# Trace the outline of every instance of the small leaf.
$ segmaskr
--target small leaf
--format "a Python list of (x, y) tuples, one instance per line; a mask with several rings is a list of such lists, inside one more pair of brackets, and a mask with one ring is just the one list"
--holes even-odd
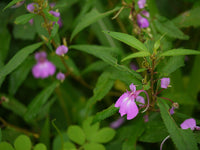
[(7, 75), (17, 68), (29, 55), (30, 54), (40, 47), (42, 44), (42, 42), (38, 43), (37, 43), (26, 47), (22, 49), (8, 62), (5, 66), (1, 68), (0, 73), (0, 79)]
[(140, 51), (148, 51), (145, 45), (134, 37), (134, 36), (123, 33), (117, 32), (104, 31), (104, 33), (105, 33), (118, 40), (136, 49)]
[(44, 144), (40, 143), (36, 145), (35, 146), (33, 150), (47, 150), (46, 146)]
[(106, 150), (104, 146), (102, 144), (94, 143), (88, 143), (83, 146), (84, 148), (84, 150)]
[(84, 121), (82, 127), (83, 125), (83, 130), (85, 134), (86, 138), (88, 141), (92, 141), (92, 139), (96, 136), (97, 130), (98, 132), (99, 126), (101, 124), (98, 123), (92, 124), (93, 118), (94, 117), (90, 117)]
[(68, 137), (74, 142), (80, 145), (83, 145), (85, 142), (85, 135), (82, 129), (83, 128), (78, 127), (80, 126), (73, 125), (71, 127), (70, 125), (67, 131)]
[(49, 98), (53, 92), (56, 87), (57, 87), (58, 84), (59, 83), (55, 82), (53, 83), (48, 87), (46, 88), (32, 100), (28, 107), (28, 109), (24, 117), (26, 121), (30, 121), (36, 117), (36, 116), (39, 112), (42, 107)]
[(190, 10), (184, 12), (172, 20), (174, 23), (176, 25), (181, 28), (187, 27), (191, 26), (196, 27), (200, 26), (200, 17), (199, 13), (200, 11), (200, 7), (198, 6), (199, 7), (195, 7)]
[(187, 150), (191, 149), (194, 150), (198, 150), (194, 135), (193, 136), (192, 130), (188, 129), (189, 130), (184, 130), (178, 127), (174, 120), (170, 114), (168, 110), (167, 104), (163, 102), (163, 101), (159, 99), (158, 104), (159, 107), (161, 112), (161, 116), (168, 131), (172, 140), (176, 146), (178, 150)]
[(164, 52), (159, 55), (159, 57), (164, 56), (171, 56), (186, 55), (199, 55), (200, 53), (200, 52), (196, 50), (184, 49), (171, 49), (173, 50), (169, 50)]
[(0, 150), (15, 150), (13, 148), (9, 143), (5, 142), (1, 142), (0, 145)]
[[(23, 117), (25, 114), (27, 110), (26, 106), (20, 102), (21, 101), (15, 99), (12, 97), (7, 97), (7, 96), (5, 97), (9, 100), (7, 101), (6, 101), (3, 103), (2, 104), (3, 107), (7, 109), (12, 111), (13, 113), (19, 115), (17, 116)], [(1, 96), (3, 96), (2, 94)]]
[(3, 10), (4, 12), (5, 10), (6, 9), (12, 6), (18, 2), (24, 1), (22, 0), (13, 0), (9, 3), (8, 4)]
[(33, 59), (29, 59), (25, 60), (14, 72), (11, 73), (9, 80), (10, 78), (9, 83), (9, 93), (12, 95), (14, 95), (17, 91), (20, 86), (26, 78), (32, 67), (35, 62)]
[(15, 139), (14, 146), (16, 150), (31, 150), (31, 144), (32, 146), (30, 138), (28, 136), (24, 135), (21, 135), (19, 136)]
[(126, 57), (122, 59), (122, 62), (129, 59), (140, 57), (145, 57), (150, 56), (150, 53), (145, 51), (140, 51), (142, 52), (137, 52), (129, 55)]
[(98, 101), (102, 100), (105, 95), (109, 92), (112, 87), (114, 83), (114, 80), (111, 79), (111, 74), (106, 72), (103, 72), (100, 77), (99, 77), (95, 87), (93, 91), (94, 94), (93, 95), (88, 101), (86, 107), (86, 109), (90, 109), (92, 105), (93, 105)]
[(73, 143), (69, 142), (65, 142), (64, 145), (64, 150), (77, 150), (75, 145)]
[(175, 25), (172, 21), (166, 19), (166, 18), (160, 16), (159, 15), (157, 20), (154, 20), (154, 23), (157, 30), (162, 34), (166, 34), (166, 36), (177, 39), (178, 37), (178, 39), (187, 40), (189, 39), (189, 36), (186, 35), (177, 27)]
[(16, 18), (14, 23), (17, 24), (24, 24), (28, 22), (34, 17), (37, 15), (33, 13), (28, 14), (22, 15)]
[(51, 32), (50, 40), (54, 38), (57, 33), (59, 28), (59, 24), (57, 23), (56, 22), (53, 26), (53, 28)]
[(115, 130), (111, 128), (106, 127), (104, 128), (103, 128), (97, 132), (95, 136), (94, 135), (93, 139), (91, 139), (92, 142), (101, 143), (106, 143), (113, 139), (113, 138), (115, 135)]
[(113, 106), (115, 105), (113, 103), (110, 107), (102, 111), (97, 113), (94, 117), (93, 119), (93, 123), (99, 122), (111, 116), (116, 113), (119, 109)]
[(84, 15), (81, 20), (75, 28), (72, 33), (70, 40), (72, 40), (76, 34), (77, 34), (85, 28), (93, 23), (94, 23), (100, 19), (101, 19), (109, 15), (118, 10), (120, 9), (118, 8), (116, 8), (114, 9), (104, 13), (100, 13), (95, 9), (94, 9), (90, 12), (86, 14), (85, 13), (85, 17)]

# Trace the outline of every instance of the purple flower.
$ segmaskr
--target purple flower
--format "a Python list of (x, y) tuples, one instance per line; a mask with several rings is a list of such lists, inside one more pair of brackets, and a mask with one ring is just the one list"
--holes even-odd
[(38, 5), (37, 3), (31, 3), (27, 5), (27, 10), (32, 13), (34, 13), (35, 8), (39, 6)]
[(51, 11), (53, 10), (49, 11), (49, 13), (56, 17), (60, 17), (60, 13), (55, 11)]
[(52, 8), (55, 7), (56, 3), (54, 2), (53, 2), (48, 5)]
[(139, 0), (138, 3), (139, 8), (141, 9), (145, 7), (146, 1), (147, 0)]
[[(60, 18), (59, 19), (57, 22), (59, 25), (59, 27), (62, 27), (62, 21), (60, 17), (60, 13), (59, 12), (51, 11), (53, 10), (49, 11), (49, 13), (56, 17)], [(52, 23), (55, 24), (55, 23), (56, 22)]]
[(144, 115), (143, 118), (144, 118), (144, 122), (148, 122), (149, 120), (149, 119), (148, 115)]
[(141, 12), (142, 15), (148, 18), (150, 17), (150, 15), (148, 11), (144, 10)]
[[(145, 92), (146, 95), (148, 100), (148, 103), (146, 108), (143, 112), (147, 110), (149, 106), (149, 98), (147, 92), (143, 90), (140, 90), (136, 91), (136, 87), (133, 83), (129, 86), (131, 90), (132, 91), (128, 91), (121, 95), (120, 97), (115, 104), (115, 107), (120, 107), (119, 112), (121, 115), (121, 117), (126, 114), (127, 114), (127, 119), (130, 120), (136, 117), (139, 111), (139, 110), (135, 102), (135, 101), (141, 92)], [(140, 97), (139, 99), (141, 99)]]
[(116, 129), (120, 127), (124, 122), (125, 121), (123, 117), (120, 117), (120, 118), (110, 124), (110, 127)]
[(68, 52), (68, 47), (64, 46), (66, 45), (62, 45), (58, 47), (57, 46), (56, 53), (56, 54), (62, 56)]
[(42, 79), (52, 75), (55, 73), (56, 67), (51, 62), (46, 59), (46, 53), (44, 52), (39, 52), (35, 54), (35, 59), (37, 60), (37, 64), (35, 65), (34, 66), (32, 69), (33, 76), (36, 78), (42, 78)]
[(161, 88), (162, 88), (166, 89), (170, 83), (170, 78), (162, 78), (161, 81)]
[(61, 81), (64, 81), (65, 77), (65, 74), (61, 72), (59, 72), (56, 76), (57, 79)]
[(139, 14), (137, 16), (137, 23), (140, 28), (145, 28), (149, 27), (149, 23), (148, 19), (143, 17)]
[(172, 107), (169, 111), (172, 116), (174, 113), (175, 107)]
[(29, 20), (29, 24), (32, 25), (33, 25), (34, 21), (34, 19), (30, 19), (32, 20)]
[(131, 61), (130, 66), (131, 69), (136, 71), (137, 69), (138, 71), (138, 66), (136, 65), (132, 62)]
[(192, 130), (200, 130), (200, 127), (198, 126), (196, 126), (196, 120), (192, 118), (188, 119), (187, 119), (179, 126), (183, 129), (187, 129), (190, 128)]
[(145, 102), (144, 97), (140, 96), (137, 96), (136, 99), (137, 103), (138, 102), (140, 103), (137, 105), (142, 106), (146, 103)]

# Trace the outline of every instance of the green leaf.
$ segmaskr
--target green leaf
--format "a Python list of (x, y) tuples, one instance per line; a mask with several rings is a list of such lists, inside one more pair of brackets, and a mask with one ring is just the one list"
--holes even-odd
[(122, 59), (122, 62), (129, 59), (140, 57), (145, 57), (150, 56), (150, 53), (145, 51), (140, 51), (142, 52), (137, 52), (129, 55), (126, 57)]
[(122, 72), (128, 73), (128, 74), (132, 76), (133, 80), (134, 78), (141, 79), (142, 79), (141, 75), (137, 73), (133, 70), (131, 70), (125, 66), (121, 65), (120, 66), (117, 62), (117, 59), (116, 58), (112, 56), (112, 52), (113, 53), (115, 52), (117, 48), (113, 47), (112, 48), (110, 47), (99, 46), (93, 45), (73, 45), (71, 46), (70, 47), (70, 48), (80, 50), (87, 53), (91, 54), (101, 59), (105, 62), (111, 65)]
[(0, 74), (0, 79), (7, 75), (17, 68), (20, 64), (24, 62), (24, 61), (29, 55), (30, 54), (40, 47), (43, 43), (41, 42), (39, 43), (37, 43), (26, 47), (20, 50), (6, 65), (2, 68), (1, 67)]
[(59, 85), (57, 84), (59, 83), (55, 82), (53, 83), (48, 87), (46, 88), (32, 100), (28, 107), (28, 109), (24, 117), (24, 118), (26, 121), (30, 121), (36, 117), (36, 116), (42, 108), (45, 103), (49, 98), (53, 92), (56, 87)]
[(111, 74), (106, 72), (105, 72), (103, 73), (102, 73), (100, 77), (99, 77), (95, 87), (93, 91), (93, 95), (88, 101), (86, 107), (86, 109), (90, 109), (92, 105), (93, 105), (98, 101), (102, 100), (105, 95), (109, 92), (112, 87), (114, 83), (114, 80), (111, 79)]
[(165, 103), (161, 100), (158, 101), (158, 105), (159, 107), (161, 112), (161, 116), (168, 131), (172, 140), (176, 146), (178, 150), (187, 150), (191, 149), (194, 150), (198, 150), (196, 140), (195, 142), (195, 137), (193, 135), (192, 130), (189, 129), (187, 130), (180, 129), (175, 122), (175, 121), (170, 114), (168, 110), (168, 108)]
[(113, 139), (113, 138), (115, 135), (115, 130), (111, 128), (106, 127), (104, 128), (103, 128), (97, 132), (93, 138), (94, 139), (91, 139), (92, 142), (99, 143), (106, 143)]
[(18, 24), (14, 24), (13, 34), (15, 39), (29, 40), (33, 40), (35, 39), (36, 31), (34, 27), (28, 23), (23, 25)]
[(122, 150), (136, 150), (136, 143), (138, 139), (138, 138), (144, 131), (144, 122), (142, 118), (140, 118), (136, 121), (135, 122), (135, 123), (130, 126), (131, 128), (126, 129), (125, 132), (129, 131), (128, 132), (126, 136), (128, 137), (126, 137), (124, 143), (123, 141)]
[(107, 47), (103, 46), (91, 45), (73, 45), (68, 48), (72, 49), (70, 48), (82, 51), (93, 55), (101, 59), (107, 63), (111, 65), (113, 65), (117, 64), (117, 59), (112, 56), (111, 54), (114, 53), (115, 49), (118, 49), (116, 48)]
[(53, 26), (53, 28), (51, 32), (50, 40), (54, 38), (55, 37), (57, 33), (59, 28), (59, 24), (57, 23), (56, 22)]
[(80, 126), (73, 125), (71, 127), (70, 125), (67, 131), (67, 134), (70, 139), (71, 140), (76, 143), (80, 145), (83, 145), (85, 142), (85, 135), (82, 129), (83, 128), (78, 127)]
[(86, 16), (82, 17), (80, 21), (73, 31), (71, 36), (70, 40), (72, 40), (76, 34), (77, 34), (85, 28), (93, 23), (94, 23), (100, 19), (101, 19), (109, 15), (118, 10), (120, 9), (118, 8), (116, 8), (114, 9), (104, 13), (100, 13), (95, 9), (94, 9), (90, 12), (84, 15)]
[(64, 150), (77, 150), (75, 145), (73, 143), (69, 142), (65, 142), (64, 145)]
[(16, 150), (31, 150), (31, 145), (32, 145), (31, 141), (29, 137), (25, 135), (21, 135), (19, 136), (15, 139), (14, 146)]
[(7, 26), (2, 26), (1, 24), (0, 33), (0, 42), (1, 40), (0, 49), (0, 59), (2, 62), (2, 64), (5, 60), (8, 54), (10, 45), (11, 37), (11, 36), (7, 28)]
[(0, 143), (2, 140), (2, 132), (0, 127)]
[(108, 65), (108, 64), (102, 61), (97, 61), (95, 62), (94, 62), (88, 66), (83, 70), (81, 74), (84, 75), (90, 72), (95, 71), (101, 71), (105, 69)]
[(168, 136), (168, 133), (164, 124), (162, 121), (150, 121), (146, 123), (146, 127), (145, 130), (139, 139), (139, 141), (144, 142), (152, 143), (161, 142), (164, 138)]
[(185, 56), (172, 56), (174, 57), (170, 57), (168, 60), (161, 63), (159, 63), (158, 69), (157, 67), (158, 72), (160, 72), (164, 74), (168, 75), (172, 73), (178, 69), (179, 68), (183, 66), (184, 66), (184, 62)]
[(157, 30), (162, 34), (167, 34), (165, 35), (171, 38), (186, 40), (190, 39), (188, 38), (190, 37), (186, 35), (177, 27), (176, 27), (172, 21), (166, 19), (166, 18), (160, 16), (159, 15), (158, 20), (154, 20), (154, 23)]
[(199, 55), (200, 53), (199, 51), (188, 49), (171, 49), (173, 50), (169, 50), (164, 52), (159, 55), (159, 57), (164, 56), (171, 56), (186, 55)]
[(36, 145), (35, 146), (33, 150), (47, 150), (46, 146), (44, 144), (40, 143)]
[(83, 130), (85, 134), (86, 138), (88, 141), (92, 141), (92, 140), (96, 135), (97, 131), (98, 133), (99, 125), (101, 124), (97, 123), (93, 124), (92, 125), (93, 117), (90, 117), (84, 121), (82, 127), (83, 125)]
[(119, 109), (113, 106), (115, 105), (113, 103), (110, 107), (102, 111), (97, 113), (94, 117), (93, 119), (93, 123), (99, 122), (111, 116), (116, 113)]
[[(26, 106), (20, 102), (21, 101), (15, 99), (12, 97), (7, 97), (6, 95), (6, 97), (8, 100), (3, 103), (2, 104), (3, 107), (7, 109), (12, 111), (14, 113), (21, 117), (23, 117), (25, 114), (27, 110)], [(3, 96), (1, 93), (0, 95)]]
[(11, 74), (9, 80), (10, 78), (9, 87), (9, 94), (14, 95), (20, 86), (26, 78), (32, 67), (35, 62), (35, 61), (32, 60), (34, 59), (28, 59), (26, 60), (20, 65), (18, 69), (17, 69), (13, 72)]
[(136, 49), (140, 51), (148, 51), (145, 45), (134, 37), (134, 36), (123, 33), (117, 32), (104, 31), (104, 33), (105, 33), (118, 40)]
[(39, 140), (40, 142), (45, 144), (49, 150), (50, 148), (50, 137), (51, 139), (50, 134), (50, 120), (48, 116), (45, 121), (44, 125), (41, 129), (40, 137)]
[(184, 12), (172, 20), (175, 25), (181, 28), (187, 27), (191, 26), (196, 27), (200, 26), (200, 17), (199, 13), (200, 11), (200, 7), (195, 7), (197, 8), (192, 8), (192, 9), (185, 12)]
[(16, 18), (14, 23), (17, 24), (24, 24), (28, 22), (30, 21), (28, 20), (30, 20), (37, 15), (33, 13), (31, 13), (29, 14), (22, 15)]
[(88, 143), (83, 146), (84, 148), (84, 150), (106, 150), (104, 146), (102, 144), (94, 143)]
[(5, 10), (6, 9), (10, 7), (18, 2), (24, 1), (22, 0), (13, 0), (9, 3), (8, 4), (3, 10), (4, 12)]
[(0, 150), (15, 150), (13, 148), (9, 143), (5, 142), (1, 142), (0, 145)]

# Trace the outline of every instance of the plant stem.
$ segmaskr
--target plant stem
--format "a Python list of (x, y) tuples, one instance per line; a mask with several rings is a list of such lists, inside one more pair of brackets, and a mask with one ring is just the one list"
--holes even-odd
[(18, 127), (7, 122), (1, 117), (0, 118), (1, 123), (2, 122), (4, 126), (9, 127), (15, 129), (15, 130), (23, 133), (29, 136), (34, 136), (35, 138), (39, 138), (39, 134), (37, 133), (32, 132), (22, 128)]

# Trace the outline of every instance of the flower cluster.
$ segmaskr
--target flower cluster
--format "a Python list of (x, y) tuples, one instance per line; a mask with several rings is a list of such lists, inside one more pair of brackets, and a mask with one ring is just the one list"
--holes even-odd
[[(149, 22), (147, 18), (149, 18), (149, 16), (150, 16), (148, 11), (144, 10), (143, 10), (138, 14), (137, 15), (137, 23), (140, 28), (145, 28), (149, 27)], [(144, 9), (146, 4), (146, 0), (139, 0), (138, 2), (138, 6), (140, 9)]]
[(120, 115), (121, 113), (121, 117), (125, 115), (126, 113), (127, 115), (127, 119), (130, 120), (136, 117), (139, 112), (138, 106), (137, 106), (136, 102), (140, 104), (137, 105), (142, 106), (145, 104), (145, 101), (143, 97), (138, 95), (142, 92), (144, 92), (146, 95), (148, 100), (146, 109), (143, 112), (147, 110), (149, 106), (149, 98), (147, 92), (143, 90), (137, 90), (136, 92), (136, 87), (133, 83), (129, 86), (131, 90), (132, 91), (128, 91), (126, 92), (122, 95), (120, 97), (115, 104), (115, 107), (119, 107), (120, 108), (119, 111)]

